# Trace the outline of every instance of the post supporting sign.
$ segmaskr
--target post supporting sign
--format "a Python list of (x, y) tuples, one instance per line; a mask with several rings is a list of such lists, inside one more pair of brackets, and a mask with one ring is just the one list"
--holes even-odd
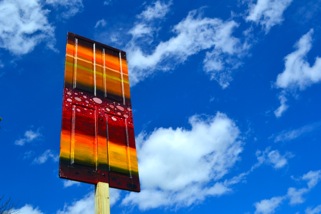
[(134, 130), (132, 110), (126, 53), (120, 50), (72, 33), (68, 33), (66, 51), (63, 103), (62, 114), (62, 125), (60, 143), (59, 177), (94, 184), (96, 185), (97, 194), (101, 195), (99, 189), (107, 189), (106, 184), (110, 187), (131, 191), (139, 192), (140, 188)]
[(108, 183), (98, 182), (95, 187), (95, 214), (110, 214), (110, 206), (109, 189), (109, 185)]

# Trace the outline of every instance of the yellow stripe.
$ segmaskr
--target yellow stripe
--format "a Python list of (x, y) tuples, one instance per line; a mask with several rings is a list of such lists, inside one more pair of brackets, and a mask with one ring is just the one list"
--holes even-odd
[[(81, 61), (85, 62), (89, 64), (93, 64), (93, 62), (85, 59), (83, 58), (77, 57), (77, 61)], [(107, 66), (105, 67), (108, 68), (108, 69), (118, 73), (120, 73), (120, 71)], [(96, 66), (99, 67), (103, 68), (103, 65), (102, 65), (98, 63), (97, 62)], [(73, 58), (73, 59), (76, 57), (72, 56), (74, 55), (66, 54), (67, 56)], [(124, 75), (128, 75), (127, 74), (123, 72)]]
[[(121, 79), (110, 75), (104, 74), (101, 72), (97, 72), (96, 70), (96, 75), (102, 76), (110, 79), (114, 79), (113, 80), (121, 82), (122, 81)], [(77, 68), (79, 68), (87, 71), (91, 73), (95, 72), (93, 70), (86, 67), (82, 66), (78, 64), (77, 63)], [(65, 64), (66, 62), (66, 65), (73, 67), (74, 65), (74, 63), (68, 62), (66, 60)], [(129, 81), (124, 78), (123, 82), (127, 84), (129, 84)], [(117, 72), (119, 73), (119, 71), (115, 71)], [(125, 75), (127, 74), (122, 74)], [(111, 70), (113, 69), (109, 69)], [(116, 70), (113, 70), (114, 71)]]

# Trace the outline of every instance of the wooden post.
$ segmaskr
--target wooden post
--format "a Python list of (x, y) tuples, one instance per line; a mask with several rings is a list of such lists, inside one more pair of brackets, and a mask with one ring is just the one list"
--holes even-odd
[(109, 185), (108, 183), (98, 182), (98, 183), (95, 187), (95, 214), (110, 214), (110, 208), (109, 189)]

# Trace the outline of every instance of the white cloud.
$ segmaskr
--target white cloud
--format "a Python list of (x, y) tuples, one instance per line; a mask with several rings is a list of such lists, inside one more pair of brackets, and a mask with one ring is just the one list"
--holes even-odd
[(82, 183), (80, 182), (79, 182), (71, 180), (63, 180), (64, 189), (65, 188), (73, 186), (78, 186)]
[(270, 214), (274, 213), (276, 208), (281, 204), (284, 199), (284, 197), (274, 197), (270, 199), (265, 199), (260, 201), (260, 202), (255, 203), (255, 205), (256, 211), (255, 209), (255, 214)]
[(302, 176), (300, 179), (304, 181), (307, 181), (307, 188), (302, 188), (298, 189), (292, 187), (288, 189), (287, 197), (288, 196), (290, 200), (290, 204), (300, 204), (304, 202), (304, 200), (303, 195), (307, 193), (318, 184), (318, 183), (321, 179), (321, 170), (317, 171), (310, 171)]
[(51, 159), (55, 162), (57, 162), (59, 157), (50, 150), (49, 149), (47, 150), (41, 155), (33, 160), (33, 163), (39, 164), (43, 164), (49, 160), (50, 159)]
[(46, 0), (46, 4), (51, 5), (57, 8), (62, 8), (64, 9), (62, 13), (61, 14), (62, 17), (66, 19), (76, 15), (78, 13), (83, 9), (83, 5), (82, 0)]
[(152, 32), (153, 32), (153, 28), (151, 26), (147, 26), (149, 25), (145, 23), (140, 23), (136, 24), (133, 28), (129, 30), (129, 34), (131, 34), (133, 38), (133, 40), (137, 39), (144, 36), (151, 36)]
[(107, 24), (105, 19), (101, 19), (97, 21), (95, 25), (95, 28), (101, 27), (105, 27), (106, 25)]
[(239, 131), (234, 122), (221, 112), (215, 116), (204, 120), (196, 116), (190, 117), (191, 130), (180, 128), (158, 128), (148, 136), (141, 134), (137, 140), (137, 144), (142, 190), (139, 194), (131, 193), (123, 200), (122, 204), (129, 205), (136, 205), (142, 210), (160, 207), (170, 207), (189, 206), (199, 202), (210, 196), (218, 196), (226, 193), (230, 191), (229, 187), (219, 180), (230, 171), (229, 170), (237, 161), (242, 150), (241, 142), (239, 140)]
[(302, 36), (295, 46), (296, 50), (285, 57), (285, 68), (283, 72), (277, 76), (276, 86), (283, 89), (293, 89), (291, 88), (303, 90), (309, 86), (313, 84), (317, 83), (321, 81), (321, 57), (316, 57), (314, 65), (311, 66), (306, 59), (306, 57), (312, 46), (312, 40), (313, 30), (310, 30), (309, 32)]
[(316, 57), (314, 64), (311, 66), (307, 60), (307, 53), (311, 50), (312, 46), (312, 42), (313, 28), (309, 32), (302, 36), (298, 42), (295, 45), (296, 50), (285, 57), (285, 68), (282, 73), (278, 74), (277, 79), (275, 83), (276, 87), (282, 89), (281, 95), (279, 97), (280, 103), (280, 107), (274, 111), (276, 117), (281, 117), (283, 113), (287, 110), (288, 106), (286, 103), (287, 101), (286, 92), (290, 90), (303, 90), (312, 85), (321, 82), (321, 57)]
[(278, 118), (282, 116), (284, 112), (288, 109), (289, 106), (287, 104), (287, 98), (284, 93), (281, 93), (279, 96), (280, 106), (274, 111), (274, 115)]
[(42, 212), (37, 208), (33, 208), (31, 205), (27, 204), (22, 207), (18, 209), (13, 209), (8, 212), (11, 213), (16, 213), (31, 214), (43, 214), (43, 212)]
[[(65, 207), (61, 210), (57, 211), (57, 214), (80, 214), (78, 213), (85, 214), (92, 214), (95, 209), (95, 197), (94, 192), (91, 192), (83, 197), (83, 198), (77, 201), (75, 201), (69, 205), (65, 205)], [(115, 189), (109, 189), (110, 193), (110, 206), (112, 206), (119, 200), (120, 196), (120, 191)]]
[(302, 180), (306, 180), (308, 182), (307, 184), (309, 189), (310, 189), (316, 186), (321, 179), (321, 170), (317, 171), (310, 171), (304, 175), (302, 176)]
[(308, 192), (308, 189), (306, 188), (297, 189), (292, 187), (288, 189), (287, 197), (288, 196), (290, 200), (290, 203), (291, 205), (300, 204), (304, 202), (303, 195), (304, 194)]
[(121, 194), (121, 190), (111, 188), (109, 189), (110, 193), (110, 206), (112, 206), (117, 203), (120, 198)]
[[(222, 71), (223, 67), (227, 65), (229, 59), (226, 60), (226, 55), (240, 54), (244, 48), (238, 39), (232, 36), (232, 32), (237, 25), (234, 21), (227, 21), (225, 22), (219, 19), (211, 18), (203, 18), (199, 11), (194, 10), (190, 12), (186, 18), (173, 27), (173, 32), (176, 34), (167, 41), (160, 42), (150, 54), (146, 54), (142, 49), (144, 45), (142, 44), (138, 44), (136, 40), (132, 41), (127, 48), (128, 50), (128, 60), (130, 68), (132, 85), (144, 79), (156, 71), (173, 69), (175, 66), (184, 62), (191, 56), (196, 54), (204, 50), (209, 50), (204, 61), (204, 69), (212, 75), (212, 78), (216, 79), (220, 75), (213, 72)], [(141, 34), (149, 34), (150, 29), (144, 25), (133, 27), (131, 32), (135, 31)], [(221, 85), (223, 86), (228, 83), (222, 81)], [(227, 73), (220, 73), (224, 76)]]
[[(163, 20), (169, 11), (171, 5), (171, 1), (167, 2), (167, 3), (159, 1), (157, 1), (152, 4), (147, 6), (144, 11), (137, 15), (137, 20), (132, 28), (131, 28), (128, 33), (132, 36), (131, 46), (138, 42), (143, 43), (149, 43), (154, 40), (153, 39), (153, 33), (155, 33), (160, 29), (159, 24), (159, 22)], [(143, 41), (138, 41), (138, 39), (140, 39)]]
[(147, 21), (151, 21), (155, 19), (159, 19), (164, 17), (169, 11), (172, 2), (170, 1), (166, 3), (161, 1), (156, 1), (151, 5), (147, 6), (147, 7), (142, 13), (138, 15), (139, 18)]
[[(315, 187), (321, 180), (321, 170), (317, 170), (319, 171), (310, 171), (299, 178), (299, 180), (306, 181), (308, 186), (304, 188), (300, 188), (290, 187), (287, 192), (284, 196), (274, 197), (270, 199), (265, 199), (259, 202), (255, 203), (256, 210), (255, 213), (258, 214), (270, 214), (274, 213), (276, 208), (285, 200), (289, 200), (289, 204), (292, 205), (300, 204), (304, 202), (304, 200), (305, 200), (303, 196), (311, 191), (311, 189)], [(315, 210), (307, 209), (306, 213), (311, 212), (312, 214)], [(316, 208), (317, 212), (319, 208)]]
[(252, 21), (263, 26), (266, 32), (268, 32), (271, 28), (272, 27), (281, 23), (282, 23), (283, 19), (283, 14), (287, 7), (291, 4), (292, 0), (257, 0), (257, 4), (251, 4), (249, 14), (246, 18), (247, 21)]
[(88, 194), (83, 198), (79, 200), (74, 202), (70, 205), (65, 205), (65, 207), (61, 210), (57, 211), (57, 214), (80, 214), (78, 213), (87, 214), (92, 214), (95, 209), (95, 204), (94, 193), (89, 193), (91, 194)]
[(305, 212), (307, 214), (320, 214), (321, 212), (321, 205), (319, 205), (313, 208), (307, 208)]
[(49, 11), (42, 9), (41, 5), (39, 0), (31, 0), (27, 1), (23, 0), (4, 0), (0, 2), (0, 48), (3, 48), (16, 55), (21, 55), (26, 54), (32, 51), (36, 46), (42, 42), (46, 42), (48, 47), (52, 48), (55, 42), (54, 33), (54, 28), (49, 23), (46, 16)]
[(261, 163), (265, 163), (269, 164), (273, 166), (273, 168), (278, 169), (282, 168), (287, 165), (288, 161), (288, 158), (291, 157), (291, 154), (287, 153), (284, 155), (282, 155), (278, 152), (280, 151), (274, 150), (270, 151), (270, 149), (268, 148), (264, 151), (259, 151), (256, 153), (258, 161)]
[(26, 144), (27, 143), (29, 143), (40, 138), (41, 136), (40, 132), (37, 130), (38, 131), (28, 130), (24, 133), (24, 137), (19, 139), (15, 141), (15, 145), (22, 146)]
[(294, 140), (305, 134), (315, 131), (319, 130), (321, 128), (321, 124), (320, 122), (316, 122), (296, 129), (285, 131), (284, 131), (280, 133), (274, 137), (274, 142), (284, 142)]
[(213, 46), (214, 48), (206, 53), (206, 57), (203, 61), (204, 65), (203, 66), (204, 70), (211, 75), (211, 78), (216, 80), (220, 85), (221, 87), (226, 88), (229, 84), (232, 79), (231, 75), (231, 71), (239, 67), (241, 63), (239, 58), (244, 55), (249, 48), (249, 45), (244, 42), (243, 46), (238, 38), (232, 36), (234, 29), (238, 26), (236, 22), (231, 21), (224, 23), (217, 27), (214, 37), (214, 42)]

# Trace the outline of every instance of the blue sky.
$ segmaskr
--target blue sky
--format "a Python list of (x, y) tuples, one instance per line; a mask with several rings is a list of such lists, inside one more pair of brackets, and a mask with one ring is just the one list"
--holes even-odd
[(94, 213), (94, 185), (58, 179), (58, 166), (66, 37), (69, 31), (126, 51), (131, 81), (131, 96), (133, 108), (141, 187), (141, 193), (136, 193), (111, 189), (111, 213), (219, 213), (262, 214), (279, 213), (312, 214), (321, 213), (321, 103), (320, 99), (321, 85), (321, 27), (319, 19), (321, 11), (321, 0), (251, 0), (183, 1), (166, 0), (140, 1), (30, 0), (0, 0), (0, 112), (1, 172), (0, 195), (11, 199), (14, 211), (26, 214), (55, 214)]

